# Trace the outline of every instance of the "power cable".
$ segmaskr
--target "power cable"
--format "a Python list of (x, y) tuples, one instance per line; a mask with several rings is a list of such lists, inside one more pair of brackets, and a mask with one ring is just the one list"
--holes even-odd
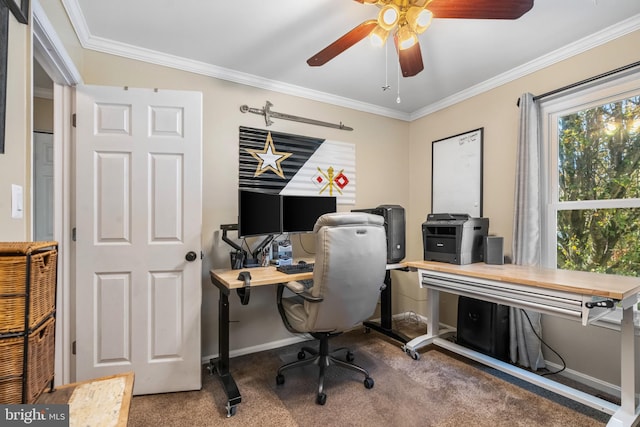
[(531, 327), (531, 329), (540, 342), (555, 354), (559, 357), (562, 362), (562, 368), (554, 372), (550, 372), (542, 373), (541, 376), (552, 375), (560, 373), (566, 369), (566, 362), (559, 353), (550, 346), (539, 336), (534, 327), (531, 320), (525, 310), (521, 309), (520, 310), (525, 316), (527, 320)]

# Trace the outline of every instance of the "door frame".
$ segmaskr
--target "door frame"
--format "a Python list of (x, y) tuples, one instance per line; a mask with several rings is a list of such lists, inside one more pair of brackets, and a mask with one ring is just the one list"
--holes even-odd
[[(73, 200), (72, 188), (72, 125), (71, 118), (74, 111), (74, 85), (82, 83), (82, 78), (38, 0), (32, 0), (32, 49), (33, 55), (54, 82), (54, 142), (54, 239), (59, 243), (58, 260), (56, 307), (55, 380), (56, 386), (73, 382), (72, 357), (71, 349), (74, 338), (73, 322), (75, 317), (71, 295), (74, 287), (72, 269), (73, 250), (72, 235), (73, 213), (71, 208)], [(30, 226), (33, 230), (33, 214)]]

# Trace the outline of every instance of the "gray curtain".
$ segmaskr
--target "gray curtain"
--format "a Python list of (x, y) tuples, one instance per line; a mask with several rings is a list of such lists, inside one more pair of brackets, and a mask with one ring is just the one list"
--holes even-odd
[[(539, 117), (539, 107), (529, 92), (520, 97), (520, 128), (518, 137), (514, 218), (512, 252), (514, 264), (531, 265), (536, 265), (540, 264), (541, 242), (541, 210), (543, 206), (540, 193), (541, 181), (541, 175)], [(510, 308), (510, 358), (513, 363), (535, 370), (545, 367), (540, 340), (536, 335), (542, 337), (541, 314), (533, 311)]]

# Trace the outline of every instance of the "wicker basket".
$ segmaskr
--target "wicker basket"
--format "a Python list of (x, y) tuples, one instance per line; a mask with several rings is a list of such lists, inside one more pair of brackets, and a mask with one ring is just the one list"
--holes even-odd
[[(33, 403), (50, 384), (54, 377), (55, 333), (55, 318), (52, 316), (28, 336), (28, 347), (27, 367), (23, 366), (24, 359), (25, 337), (21, 336), (0, 339), (0, 404), (25, 403)], [(22, 395), (23, 375), (26, 375), (26, 386), (25, 401), (22, 403)]]
[[(1, 242), (0, 247), (0, 334), (25, 331), (25, 302), (27, 290), (30, 292), (29, 317), (26, 330), (32, 330), (51, 314), (55, 308), (56, 277), (57, 271), (57, 242), (52, 242)], [(29, 283), (27, 283), (27, 262), (30, 256), (30, 274)]]
[(8, 378), (0, 378), (0, 404), (22, 404), (22, 377), (10, 377)]

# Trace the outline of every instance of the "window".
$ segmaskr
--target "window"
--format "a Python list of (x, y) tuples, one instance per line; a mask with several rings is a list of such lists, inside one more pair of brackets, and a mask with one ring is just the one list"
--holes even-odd
[(540, 107), (542, 121), (541, 132), (543, 137), (541, 158), (544, 172), (542, 201), (547, 208), (543, 213), (543, 264), (549, 267), (605, 273), (640, 276), (640, 72), (636, 71), (552, 100), (544, 101)]
[(542, 105), (543, 135), (547, 136), (544, 146), (548, 180), (544, 197), (548, 209), (544, 216), (545, 265), (565, 269), (640, 276), (640, 81), (628, 77), (611, 81), (598, 88), (591, 88)]

